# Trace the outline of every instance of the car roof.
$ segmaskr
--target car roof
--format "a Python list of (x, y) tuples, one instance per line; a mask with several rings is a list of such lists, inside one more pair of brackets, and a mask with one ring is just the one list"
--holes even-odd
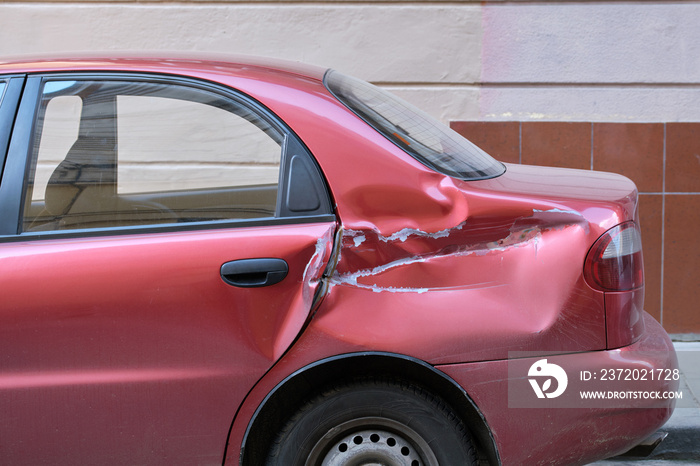
[(321, 80), (327, 68), (286, 60), (264, 57), (199, 53), (184, 54), (175, 52), (125, 53), (112, 53), (97, 54), (74, 54), (8, 57), (0, 59), (0, 74), (83, 71), (116, 71), (151, 72), (181, 74), (224, 74), (244, 76), (266, 71), (272, 74), (288, 74), (300, 76), (308, 79)]

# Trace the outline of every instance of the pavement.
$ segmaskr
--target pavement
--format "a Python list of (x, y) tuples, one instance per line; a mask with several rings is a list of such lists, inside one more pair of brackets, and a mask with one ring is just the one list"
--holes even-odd
[[(597, 466), (621, 466), (625, 465), (648, 466), (685, 465), (700, 465), (700, 341), (673, 341), (677, 353), (681, 374), (681, 383), (680, 387), (683, 392), (683, 401), (679, 400), (672, 416), (660, 430), (668, 433), (666, 439), (647, 457), (635, 457), (619, 456), (590, 464)], [(674, 339), (683, 340), (688, 339), (680, 336)]]

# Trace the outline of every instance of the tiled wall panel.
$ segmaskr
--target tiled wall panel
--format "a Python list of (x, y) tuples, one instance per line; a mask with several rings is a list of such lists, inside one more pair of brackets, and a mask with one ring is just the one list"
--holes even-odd
[(661, 296), (663, 244), (663, 196), (659, 194), (639, 194), (639, 206), (640, 224), (642, 235), (645, 270), (645, 309), (658, 320), (661, 321)]
[(663, 124), (655, 123), (651, 124), (641, 123), (637, 124), (627, 123), (593, 123), (593, 169), (601, 171), (620, 173), (632, 179), (637, 185), (640, 192), (661, 192), (663, 188), (663, 154), (664, 132)]
[(640, 192), (640, 221), (643, 236), (646, 286), (645, 307), (671, 333), (700, 333), (700, 286), (697, 278), (700, 274), (700, 138), (700, 123), (612, 123), (590, 122), (469, 122), (461, 121), (450, 124), (453, 128), (500, 160), (507, 162), (600, 170), (620, 173), (632, 179), (637, 185)]
[(589, 169), (591, 164), (591, 124), (575, 122), (544, 122), (540, 123), (522, 122), (522, 164), (539, 165), (585, 169)]
[(451, 128), (464, 135), (469, 135), (468, 139), (478, 146), (488, 151), (493, 154), (498, 154), (498, 160), (508, 163), (520, 163), (520, 122), (489, 122), (467, 121), (460, 121), (451, 123)]
[(698, 239), (698, 232), (700, 228), (700, 195), (668, 195), (665, 202), (664, 235), (664, 262), (663, 301), (664, 311), (663, 316), (665, 328), (671, 333), (692, 332), (696, 333), (700, 332), (700, 314), (699, 310), (700, 296), (700, 289), (698, 285), (698, 278), (700, 274), (700, 243)]
[(665, 191), (670, 192), (700, 192), (700, 123), (667, 123), (666, 128), (666, 180)]

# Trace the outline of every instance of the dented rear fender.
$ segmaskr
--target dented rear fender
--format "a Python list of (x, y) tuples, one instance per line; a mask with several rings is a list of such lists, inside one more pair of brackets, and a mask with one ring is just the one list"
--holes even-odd
[[(423, 206), (416, 211), (408, 209), (412, 196), (400, 197), (405, 222), (395, 223), (396, 211), (389, 210), (397, 198), (396, 185), (376, 186), (369, 186), (376, 209), (366, 204), (362, 220), (343, 216), (336, 266), (326, 274), (328, 290), (315, 322), (319, 329), (355, 345), (414, 356), (435, 364), (506, 358), (509, 350), (579, 352), (606, 348), (605, 305), (604, 294), (589, 287), (582, 276), (583, 266), (588, 249), (605, 230), (634, 216), (637, 194), (633, 183), (621, 176), (580, 171), (511, 166), (504, 176), (490, 180), (465, 182), (447, 177), (428, 176), (419, 183), (405, 186), (397, 192), (424, 191)], [(553, 183), (555, 174), (562, 180)]]

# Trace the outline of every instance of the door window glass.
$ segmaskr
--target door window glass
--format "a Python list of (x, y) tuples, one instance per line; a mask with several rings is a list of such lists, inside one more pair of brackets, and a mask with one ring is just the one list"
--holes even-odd
[(26, 190), (23, 224), (24, 231), (59, 230), (274, 217), (276, 209), (283, 135), (262, 116), (236, 100), (208, 91), (177, 85), (115, 81), (50, 81), (45, 84), (36, 124), (29, 179)]

